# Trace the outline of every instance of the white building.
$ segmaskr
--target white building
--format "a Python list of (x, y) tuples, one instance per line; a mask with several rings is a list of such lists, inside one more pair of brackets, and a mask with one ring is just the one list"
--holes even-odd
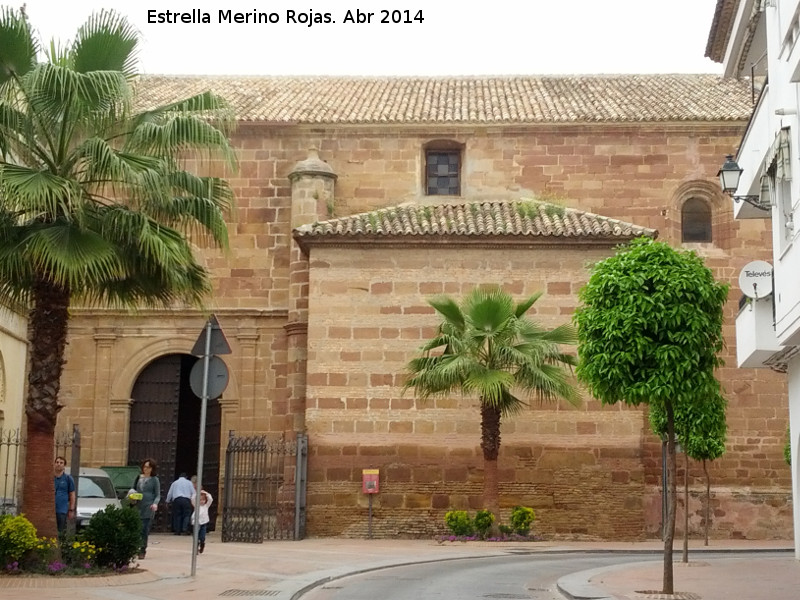
[(21, 447), (19, 443), (24, 411), (24, 396), (26, 388), (27, 332), (27, 320), (22, 314), (0, 303), (0, 514), (7, 512), (15, 512), (19, 503), (19, 474), (21, 467)]
[[(769, 297), (752, 299), (744, 305), (737, 319), (737, 357), (740, 367), (759, 367), (787, 372), (790, 424), (795, 555), (800, 560), (800, 85), (800, 0), (718, 0), (706, 51), (708, 58), (723, 63), (725, 77), (750, 78), (753, 90), (754, 111), (739, 147), (729, 149), (741, 171), (741, 176), (734, 194), (734, 217), (742, 219), (771, 219), (773, 235), (773, 293)], [(728, 161), (726, 171), (736, 167)], [(721, 166), (726, 157), (720, 156)]]

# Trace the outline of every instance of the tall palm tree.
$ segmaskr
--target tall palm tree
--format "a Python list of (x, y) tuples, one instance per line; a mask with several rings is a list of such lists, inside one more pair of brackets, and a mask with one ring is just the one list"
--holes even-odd
[(24, 12), (0, 8), (0, 296), (29, 310), (29, 370), (26, 403), (27, 449), (22, 508), (42, 535), (55, 533), (52, 474), (54, 429), (60, 408), (59, 392), (70, 307), (76, 303), (84, 305), (173, 307), (182, 304), (198, 306), (211, 289), (208, 274), (192, 255), (191, 240), (224, 248), (227, 244), (227, 229), (224, 217), (234, 198), (224, 179), (198, 176), (187, 170), (186, 161), (199, 151), (234, 165), (234, 155), (224, 131), (234, 120), (222, 99), (208, 93), (140, 112), (135, 111), (135, 53), (139, 35), (124, 18), (108, 10), (93, 14), (79, 30), (73, 42), (61, 48), (51, 41), (44, 61), (38, 61), (40, 46)]
[(501, 439), (501, 419), (519, 412), (527, 404), (518, 394), (534, 395), (543, 400), (564, 399), (574, 404), (579, 401), (579, 393), (570, 382), (567, 368), (575, 365), (575, 357), (560, 351), (560, 345), (573, 345), (578, 341), (574, 329), (566, 324), (548, 331), (524, 316), (542, 294), (536, 294), (517, 304), (508, 293), (494, 287), (488, 289), (476, 288), (459, 304), (449, 296), (438, 297), (428, 301), (442, 319), (436, 336), (421, 347), (422, 354), (408, 363), (409, 376), (404, 389), (413, 388), (415, 395), (423, 401), (431, 397), (446, 397), (458, 393), (479, 399), (481, 415), (481, 447), (484, 459), (483, 501), (486, 508), (497, 514), (499, 509), (498, 474), (498, 457)]

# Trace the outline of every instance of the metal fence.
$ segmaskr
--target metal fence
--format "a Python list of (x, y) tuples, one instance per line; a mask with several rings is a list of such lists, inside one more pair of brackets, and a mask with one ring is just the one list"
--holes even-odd
[[(24, 472), (23, 458), (26, 440), (22, 431), (18, 429), (0, 429), (0, 514), (17, 514), (21, 504), (21, 494)], [(72, 473), (79, 473), (80, 455), (80, 434), (78, 426), (74, 425), (72, 431), (60, 431), (55, 433), (54, 442), (54, 456), (64, 456), (73, 467)], [(77, 486), (78, 478), (75, 478)]]
[(19, 490), (18, 485), (20, 474), (20, 457), (23, 439), (19, 429), (0, 430), (0, 514), (16, 514), (19, 504)]
[(305, 526), (305, 500), (307, 449), (307, 437), (301, 433), (294, 441), (271, 440), (265, 436), (236, 437), (231, 430), (226, 453), (222, 529), (222, 542), (245, 542), (260, 543), (267, 539), (299, 539), (303, 537)]

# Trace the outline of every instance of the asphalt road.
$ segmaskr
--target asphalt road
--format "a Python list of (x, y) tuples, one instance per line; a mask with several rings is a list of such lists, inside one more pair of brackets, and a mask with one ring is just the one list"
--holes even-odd
[[(556, 588), (556, 582), (560, 577), (574, 572), (648, 559), (642, 555), (618, 554), (570, 554), (510, 554), (506, 556), (471, 559), (460, 559), (390, 568), (334, 580), (304, 594), (301, 600), (548, 600), (564, 600)], [(653, 561), (661, 561), (661, 556), (653, 555)]]

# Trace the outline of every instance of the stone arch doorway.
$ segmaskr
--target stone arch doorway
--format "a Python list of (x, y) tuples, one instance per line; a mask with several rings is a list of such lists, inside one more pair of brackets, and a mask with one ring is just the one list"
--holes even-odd
[[(198, 358), (187, 354), (169, 354), (153, 360), (141, 372), (133, 385), (129, 429), (128, 460), (130, 465), (139, 465), (146, 457), (157, 461), (162, 490), (162, 504), (153, 523), (153, 531), (170, 531), (170, 525), (165, 500), (170, 484), (182, 471), (193, 476), (197, 470), (201, 401), (191, 390), (189, 382), (190, 372)], [(204, 451), (203, 486), (216, 499), (210, 510), (209, 529), (213, 530), (219, 498), (221, 412), (219, 400), (208, 401)]]

